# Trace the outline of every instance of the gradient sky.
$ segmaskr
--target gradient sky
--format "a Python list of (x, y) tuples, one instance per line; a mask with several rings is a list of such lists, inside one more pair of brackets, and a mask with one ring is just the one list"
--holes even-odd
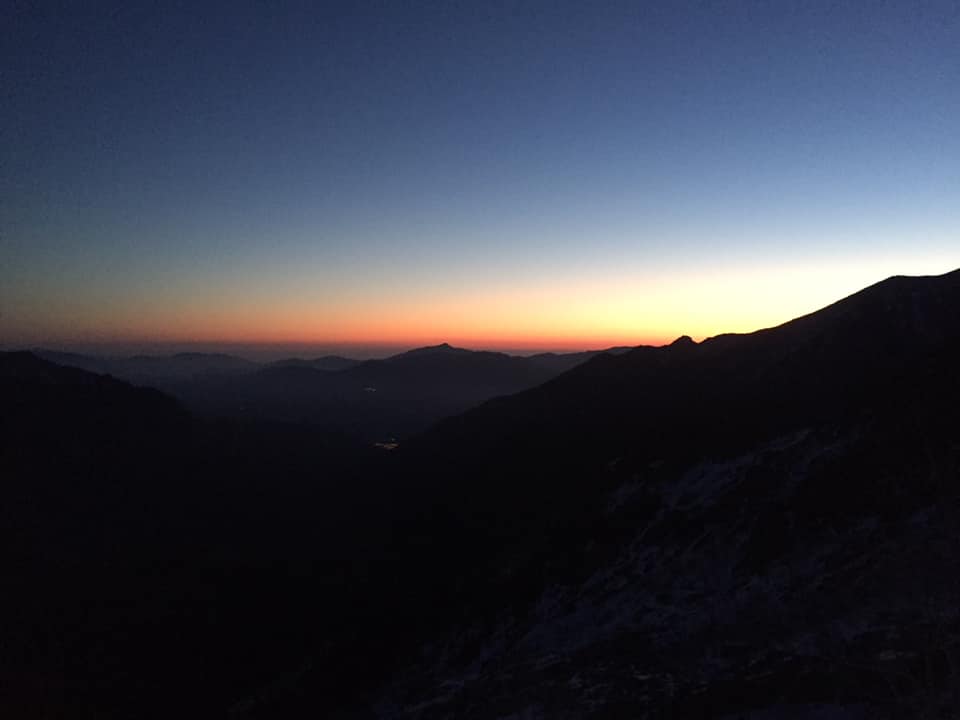
[(476, 347), (571, 348), (667, 341), (683, 333), (698, 337), (777, 324), (893, 274), (939, 274), (960, 266), (960, 3), (600, 2), (323, 2), (40, 3), (18, 1), (3, 11), (0, 172), (0, 343), (6, 346), (165, 342), (379, 346), (449, 342)]

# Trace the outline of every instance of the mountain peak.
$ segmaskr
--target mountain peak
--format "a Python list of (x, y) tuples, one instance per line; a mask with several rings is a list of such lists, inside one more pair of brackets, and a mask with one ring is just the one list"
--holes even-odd
[(455, 350), (459, 350), (462, 348), (456, 348), (448, 343), (444, 342), (439, 344), (420, 347), (414, 349), (408, 352), (431, 352)]
[(690, 336), (686, 335), (682, 335), (672, 342), (668, 347), (692, 347), (698, 345)]
[(468, 354), (474, 352), (470, 350), (453, 346), (446, 342), (440, 344), (417, 348), (395, 355), (387, 359), (408, 358), (440, 353), (449, 354)]

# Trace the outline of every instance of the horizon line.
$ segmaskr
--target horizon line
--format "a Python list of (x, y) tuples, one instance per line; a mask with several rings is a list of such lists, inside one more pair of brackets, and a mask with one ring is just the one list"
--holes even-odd
[(341, 355), (358, 359), (378, 359), (414, 350), (445, 345), (474, 352), (495, 352), (513, 355), (526, 356), (544, 353), (560, 354), (586, 352), (600, 352), (619, 347), (658, 346), (669, 344), (685, 333), (681, 333), (675, 337), (632, 340), (589, 341), (552, 343), (548, 342), (489, 342), (464, 340), (355, 342), (306, 341), (182, 340), (51, 340), (0, 346), (0, 351), (42, 351), (84, 354), (109, 354), (127, 357), (142, 354), (221, 353), (248, 359), (304, 359), (326, 355)]

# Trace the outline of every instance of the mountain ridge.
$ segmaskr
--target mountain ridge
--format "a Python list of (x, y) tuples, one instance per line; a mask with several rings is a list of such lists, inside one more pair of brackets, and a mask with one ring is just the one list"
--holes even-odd
[[(492, 400), (432, 428), (397, 451), (414, 468), (404, 476), (439, 520), (424, 534), (445, 539), (433, 563), (465, 566), (456, 584), (435, 583), (414, 559), (408, 572), (424, 584), (423, 606), (459, 608), (443, 622), (420, 619), (427, 627), (445, 627), (382, 697), (398, 718), (491, 717), (511, 712), (556, 717), (653, 717), (666, 702), (681, 716), (778, 717), (790, 707), (823, 707), (824, 717), (877, 717), (880, 710), (911, 707), (884, 693), (884, 672), (914, 673), (909, 659), (960, 653), (960, 616), (947, 609), (958, 591), (948, 579), (960, 565), (960, 547), (923, 557), (928, 543), (942, 543), (954, 518), (948, 503), (956, 497), (960, 457), (951, 429), (960, 398), (960, 272), (926, 278), (891, 278), (776, 328), (594, 358), (534, 389)], [(763, 659), (763, 641), (740, 598), (777, 604), (789, 618), (824, 611), (840, 622), (869, 629), (855, 640), (843, 640), (828, 623), (792, 620), (777, 630), (782, 654), (764, 658), (770, 669), (765, 688), (744, 679), (747, 666)], [(950, 616), (951, 630), (926, 646), (905, 638), (926, 637), (916, 618), (931, 618), (902, 597), (901, 586), (922, 576), (931, 606)], [(875, 578), (869, 610), (853, 604), (855, 575), (821, 580), (819, 565), (805, 567), (804, 554), (833, 571), (859, 559)], [(814, 632), (824, 647), (858, 657), (859, 675), (818, 652), (796, 661), (801, 632)], [(687, 636), (725, 657), (729, 669), (711, 668), (673, 637), (667, 617)], [(954, 703), (948, 669), (907, 703)], [(715, 635), (741, 649), (722, 650), (709, 639), (709, 601), (729, 617)], [(616, 664), (624, 652), (652, 679), (639, 684)], [(568, 684), (578, 677), (599, 695), (591, 707)], [(849, 684), (847, 691), (830, 695), (830, 674)], [(648, 565), (618, 581), (618, 568), (635, 567), (646, 556)], [(454, 689), (448, 696), (431, 689), (427, 676)], [(884, 666), (883, 653), (904, 658), (896, 668)], [(586, 633), (581, 644), (568, 646), (569, 632)], [(724, 568), (724, 581), (712, 579), (711, 562)], [(915, 513), (940, 519), (918, 528)], [(905, 538), (895, 552), (886, 533)], [(531, 648), (525, 638), (542, 633), (544, 639)], [(665, 596), (689, 619), (673, 615)], [(603, 631), (609, 613), (622, 619)], [(659, 649), (652, 655), (645, 638), (652, 638)], [(911, 577), (906, 556), (921, 574)], [(778, 577), (777, 562), (792, 569)]]

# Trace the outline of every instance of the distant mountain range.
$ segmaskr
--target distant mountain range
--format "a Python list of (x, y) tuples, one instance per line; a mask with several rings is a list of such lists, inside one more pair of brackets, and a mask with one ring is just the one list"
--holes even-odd
[[(6, 582), (1, 596), (0, 709), (12, 717), (150, 717), (539, 718), (676, 718), (850, 720), (957, 717), (960, 698), (960, 271), (937, 277), (895, 277), (777, 328), (593, 355), (559, 373), (528, 359), (438, 346), (332, 371), (282, 363), (221, 376), (222, 386), (263, 407), (246, 420), (203, 419), (162, 393), (20, 353), (0, 353), (0, 445), (5, 481), (0, 516)], [(391, 408), (446, 407), (443, 393), (462, 393), (468, 378), (481, 403), (403, 439), (392, 453), (377, 451), (340, 426), (294, 421), (300, 409), (273, 407), (297, 387), (306, 404), (384, 418)], [(513, 383), (528, 384), (513, 395), (499, 392)]]
[(60, 365), (80, 368), (93, 372), (110, 375), (136, 384), (151, 385), (201, 378), (207, 376), (238, 375), (256, 371), (260, 364), (227, 354), (215, 353), (182, 353), (167, 355), (101, 356), (56, 351), (43, 348), (31, 350), (36, 356)]
[(529, 356), (514, 356), (496, 352), (473, 351), (444, 344), (412, 350), (380, 360), (359, 361), (335, 355), (308, 360), (294, 358), (267, 363), (257, 363), (225, 354), (185, 353), (160, 356), (102, 357), (35, 349), (36, 356), (61, 365), (77, 367), (170, 392), (194, 411), (211, 416), (307, 423), (348, 432), (368, 440), (409, 435), (450, 414), (458, 413), (487, 399), (533, 387), (603, 352), (617, 354), (630, 348), (562, 354), (546, 353)]

